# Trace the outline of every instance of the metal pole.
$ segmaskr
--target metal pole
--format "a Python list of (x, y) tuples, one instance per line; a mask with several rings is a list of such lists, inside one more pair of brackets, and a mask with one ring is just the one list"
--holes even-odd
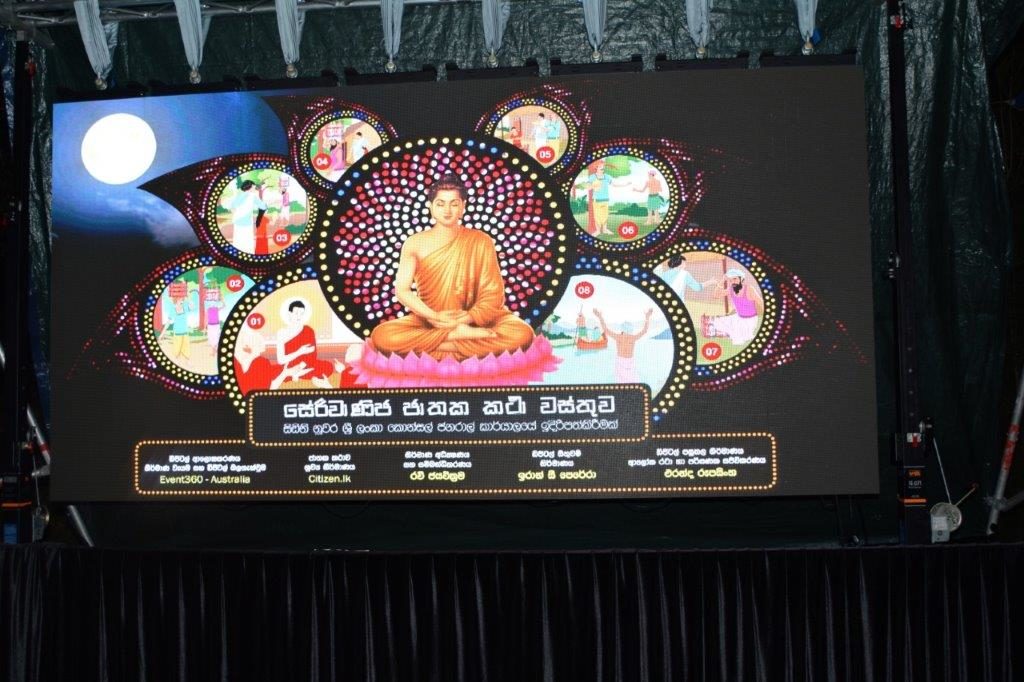
[(78, 510), (75, 505), (68, 505), (68, 512), (76, 529), (82, 537), (88, 547), (95, 547), (94, 543)]
[(930, 518), (924, 481), (927, 430), (921, 417), (917, 382), (916, 329), (913, 302), (914, 280), (912, 228), (910, 196), (909, 144), (908, 140), (904, 35), (907, 25), (903, 0), (887, 0), (890, 98), (890, 116), (893, 163), (893, 181), (895, 205), (895, 252), (892, 256), (890, 275), (894, 279), (898, 373), (897, 396), (900, 423), (897, 435), (896, 450), (901, 542), (914, 544), (931, 542)]
[[(29, 170), (32, 140), (32, 107), (34, 64), (25, 35), (18, 32), (14, 61), (13, 164), (4, 210), (11, 219), (5, 220), (3, 238), (5, 249), (3, 296), (5, 307), (3, 318), (3, 342), (5, 353), (5, 367), (3, 371), (3, 408), (2, 426), (4, 455), (0, 460), (0, 469), (3, 473), (2, 496), (6, 507), (3, 515), (4, 537), (22, 542), (31, 538), (31, 510), (22, 503), (31, 498), (30, 481), (26, 471), (28, 460), (24, 446), (27, 425), (24, 410), (26, 392), (22, 374), (26, 347), (25, 307), (27, 284), (25, 265), (28, 256), (27, 233), (29, 226), (27, 203), (29, 188)], [(8, 529), (17, 530), (9, 534)]]
[(994, 493), (990, 501), (991, 508), (986, 533), (991, 536), (995, 531), (999, 516), (1004, 507), (1010, 507), (1005, 502), (1004, 495), (1010, 469), (1013, 461), (1015, 449), (1019, 436), (1020, 424), (1024, 410), (1024, 368), (1022, 368), (1015, 404), (1003, 451), (1003, 456), (999, 475)]

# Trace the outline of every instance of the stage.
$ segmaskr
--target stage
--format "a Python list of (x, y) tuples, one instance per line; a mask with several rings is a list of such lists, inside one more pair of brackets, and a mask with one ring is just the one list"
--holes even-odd
[(1019, 679), (1022, 655), (1024, 544), (798, 550), (548, 552), (544, 553), (286, 553), (148, 552), (39, 545), (0, 548), (2, 638), (11, 644), (2, 666), (3, 680), (123, 680), (202, 679), (271, 680), (758, 680)]

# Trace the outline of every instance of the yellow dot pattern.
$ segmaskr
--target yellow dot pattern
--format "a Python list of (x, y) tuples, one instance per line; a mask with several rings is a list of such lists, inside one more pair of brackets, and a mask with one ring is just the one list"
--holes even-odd
[(298, 184), (293, 171), (287, 164), (276, 158), (267, 159), (243, 163), (233, 168), (215, 181), (203, 209), (203, 219), (205, 223), (207, 235), (213, 249), (227, 260), (251, 265), (278, 264), (299, 259), (308, 252), (308, 240), (318, 219), (318, 203), (312, 193), (306, 192), (307, 216), (303, 231), (285, 248), (270, 254), (252, 254), (235, 249), (224, 236), (218, 224), (216, 210), (222, 195), (229, 185), (239, 176), (251, 170), (276, 170), (289, 176)]
[[(749, 264), (742, 264), (757, 281), (764, 302), (762, 320), (756, 335), (740, 353), (727, 360), (715, 362), (706, 362), (698, 355), (698, 364), (704, 365), (714, 375), (731, 373), (743, 367), (747, 362), (760, 356), (762, 351), (772, 336), (779, 313), (779, 303), (776, 288), (767, 289), (763, 284), (767, 281), (766, 272), (757, 260), (751, 260)], [(726, 256), (734, 247), (720, 242), (701, 240), (700, 249), (693, 241), (683, 240), (674, 244), (659, 256), (646, 262), (644, 267), (652, 271), (658, 264), (662, 263), (672, 256), (679, 255), (687, 256), (703, 252), (710, 252)]]

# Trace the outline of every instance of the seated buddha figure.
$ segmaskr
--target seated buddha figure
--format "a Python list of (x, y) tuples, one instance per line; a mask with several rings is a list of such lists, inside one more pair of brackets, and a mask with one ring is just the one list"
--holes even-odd
[(427, 230), (412, 235), (403, 243), (395, 283), (396, 299), (409, 310), (406, 316), (379, 324), (372, 332), (371, 341), (377, 351), (384, 354), (426, 353), (437, 359), (451, 357), (457, 360), (515, 351), (529, 345), (534, 337), (533, 329), (509, 311), (505, 304), (505, 288), (494, 242), (486, 233), (461, 225), (469, 193), (456, 176), (446, 175), (431, 185), (427, 192), (428, 207), (435, 224)]

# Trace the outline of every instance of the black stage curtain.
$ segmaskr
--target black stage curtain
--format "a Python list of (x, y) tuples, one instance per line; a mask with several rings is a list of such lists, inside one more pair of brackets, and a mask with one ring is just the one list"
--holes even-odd
[(1021, 615), (1024, 545), (812, 550), (757, 550), (694, 552), (399, 554), (299, 554), (183, 553), (92, 550), (47, 545), (0, 548), (0, 636), (8, 648), (0, 667), (6, 680), (626, 680), (1020, 680), (1024, 674), (1024, 619)]

